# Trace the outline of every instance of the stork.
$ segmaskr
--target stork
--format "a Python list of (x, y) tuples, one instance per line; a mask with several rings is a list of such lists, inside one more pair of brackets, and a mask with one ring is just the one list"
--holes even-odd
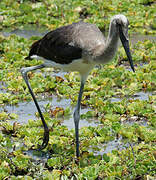
[(103, 35), (103, 34), (96, 25), (88, 23), (82, 21), (58, 28), (48, 33), (41, 39), (33, 43), (30, 49), (29, 55), (25, 59), (31, 60), (32, 58), (43, 59), (43, 64), (35, 66), (22, 68), (21, 71), (23, 77), (26, 83), (41, 118), (44, 128), (44, 136), (42, 146), (41, 144), (40, 149), (44, 149), (47, 145), (49, 140), (49, 130), (41, 111), (37, 101), (31, 87), (29, 83), (27, 73), (33, 70), (49, 67), (53, 67), (61, 69), (64, 71), (78, 71), (80, 75), (81, 79), (81, 84), (76, 107), (73, 115), (75, 127), (76, 149), (76, 156), (79, 157), (80, 156), (79, 145), (79, 131), (80, 109), (82, 96), (85, 82), (89, 73), (94, 67), (97, 64), (104, 64), (110, 62), (113, 58), (117, 50), (118, 46), (118, 40), (120, 39), (124, 48), (133, 72), (135, 72), (129, 47), (128, 30), (129, 21), (124, 15), (120, 14), (112, 17), (109, 27), (109, 31), (107, 39)]

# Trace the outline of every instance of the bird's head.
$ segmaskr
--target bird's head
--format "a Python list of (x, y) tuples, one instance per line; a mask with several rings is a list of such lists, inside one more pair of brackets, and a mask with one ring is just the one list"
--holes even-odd
[(127, 18), (125, 18), (127, 17), (121, 14), (118, 15), (115, 15), (112, 19), (111, 21), (114, 26), (116, 26), (116, 28), (119, 34), (120, 39), (124, 48), (130, 64), (130, 65), (132, 69), (134, 73), (135, 71), (131, 55), (129, 47), (128, 29), (129, 22)]

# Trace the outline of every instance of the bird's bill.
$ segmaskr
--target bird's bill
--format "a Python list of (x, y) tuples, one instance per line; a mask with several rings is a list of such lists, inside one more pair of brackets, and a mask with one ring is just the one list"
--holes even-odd
[(129, 40), (128, 39), (124, 34), (122, 30), (121, 26), (119, 26), (119, 31), (120, 39), (124, 48), (129, 61), (129, 62), (132, 69), (134, 73), (135, 71), (133, 63), (132, 58), (129, 47)]

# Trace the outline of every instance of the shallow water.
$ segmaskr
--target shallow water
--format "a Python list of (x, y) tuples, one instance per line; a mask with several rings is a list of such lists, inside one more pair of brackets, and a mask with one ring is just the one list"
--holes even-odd
[(144, 100), (149, 100), (149, 96), (152, 96), (152, 92), (141, 92), (143, 91), (136, 93), (132, 96), (134, 97), (129, 98), (132, 99), (137, 100), (135, 99)]
[[(34, 115), (37, 111), (33, 101), (28, 101), (30, 102), (23, 102), (18, 104), (18, 106), (12, 106), (8, 105), (3, 107), (0, 107), (0, 111), (4, 110), (10, 113), (14, 113), (18, 114), (18, 119), (13, 120), (9, 120), (9, 121), (12, 125), (15, 121), (21, 124), (25, 124), (27, 123), (29, 119), (38, 120), (40, 120)], [(74, 128), (74, 123), (72, 114), (74, 110), (74, 109), (71, 105), (71, 100), (69, 99), (64, 99), (58, 100), (57, 97), (53, 96), (52, 98), (44, 98), (38, 101), (42, 111), (45, 111), (45, 104), (46, 106), (49, 102), (54, 110), (57, 107), (61, 107), (65, 109), (65, 108), (70, 107), (72, 112), (70, 116), (66, 117), (58, 118), (58, 122), (59, 120), (63, 126), (64, 125), (70, 130)], [(129, 147), (131, 145), (130, 144), (126, 142), (125, 143), (121, 136), (120, 138), (110, 141), (107, 142), (96, 146), (90, 147), (89, 152), (93, 152), (94, 156), (100, 155), (102, 156), (107, 153), (111, 153), (114, 150), (120, 150), (120, 151)], [(51, 157), (49, 152), (48, 152), (32, 150), (27, 150), (29, 151), (24, 151), (23, 153), (31, 157), (32, 159), (37, 160), (44, 161)], [(132, 124), (136, 123), (142, 126), (147, 126), (147, 120), (145, 119), (138, 119), (137, 115), (136, 117), (135, 117), (136, 116), (132, 117), (127, 120), (121, 122), (121, 124), (134, 125)], [(100, 123), (97, 119), (91, 118), (87, 120), (85, 119), (81, 119), (80, 122), (80, 128), (85, 127), (91, 126), (94, 127), (98, 126)], [(137, 93), (132, 97), (129, 98), (144, 100), (148, 100), (148, 96), (152, 94), (153, 93), (147, 92), (141, 92)], [(83, 114), (92, 109), (86, 108), (85, 108), (81, 110), (81, 114)], [(122, 100), (119, 98), (112, 98), (111, 101), (114, 102)], [(24, 146), (20, 142), (17, 147)]]
[[(100, 123), (97, 119), (93, 118), (89, 118), (91, 119), (80, 119), (79, 126), (79, 128), (93, 126), (91, 127), (95, 127), (99, 125)], [(74, 128), (75, 128), (73, 117), (71, 117), (67, 119), (64, 119), (63, 123), (62, 121), (62, 125), (68, 126), (66, 127), (70, 130)], [(81, 109), (81, 114), (83, 114), (90, 110), (91, 109), (86, 109), (88, 108), (84, 109)]]
[(2, 35), (7, 37), (13, 34), (14, 34), (21, 37), (28, 38), (28, 39), (32, 37), (33, 36), (37, 36), (41, 37), (45, 35), (48, 31), (44, 28), (38, 28), (31, 26), (33, 27), (26, 27), (23, 29), (7, 30), (8, 29), (1, 31)]
[[(152, 96), (153, 93), (151, 92), (145, 92), (141, 91), (141, 92), (136, 93), (132, 96), (131, 97), (127, 97), (127, 99), (131, 99), (136, 100), (136, 99), (141, 100), (149, 100), (149, 96)], [(111, 102), (119, 102), (123, 99), (122, 98), (114, 97), (112, 99), (111, 97)]]
[(6, 86), (4, 82), (0, 81), (0, 93), (6, 93), (7, 92), (5, 88)]
[[(107, 143), (100, 144), (96, 146), (91, 146), (88, 151), (91, 152), (93, 152), (94, 156), (96, 156), (98, 155), (102, 156), (107, 153), (110, 153), (114, 150), (118, 150), (120, 151), (130, 147), (131, 146), (133, 145), (127, 142), (124, 142), (123, 137), (122, 139), (122, 135), (120, 138), (110, 141), (106, 142)], [(29, 156), (33, 159), (37, 160), (41, 160), (43, 161), (49, 158), (50, 158), (50, 153), (48, 152), (33, 150), (26, 150), (28, 151), (23, 151), (23, 153)], [(98, 148), (98, 150), (94, 150), (94, 148)]]
[(114, 150), (118, 150), (120, 151), (129, 147), (130, 145), (130, 143), (126, 142), (125, 143), (122, 137), (123, 136), (120, 136), (120, 138), (110, 141), (107, 142), (102, 144), (97, 145), (96, 148), (97, 146), (99, 150), (97, 151), (98, 150), (94, 150), (93, 151), (94, 147), (90, 147), (89, 151), (92, 152), (93, 152), (94, 155), (100, 155), (102, 156), (103, 154), (110, 153)]
[(24, 154), (27, 155), (33, 159), (38, 160), (42, 160), (42, 161), (46, 160), (50, 158), (50, 153), (42, 151), (32, 150), (26, 150), (28, 151), (23, 151)]
[(131, 117), (130, 118), (126, 120), (121, 122), (121, 124), (131, 125), (135, 124), (134, 123), (139, 125), (142, 126), (147, 126), (148, 124), (147, 118), (146, 120), (144, 117), (141, 118), (137, 116), (133, 116)]
[[(29, 119), (38, 120), (40, 120), (34, 115), (37, 111), (33, 101), (29, 101), (31, 102), (23, 102), (18, 104), (20, 105), (16, 106), (10, 106), (0, 107), (0, 110), (4, 109), (10, 113), (15, 113), (19, 115), (18, 119), (13, 120), (9, 121), (12, 125), (15, 121), (16, 122), (23, 124), (27, 123)], [(126, 142), (125, 143), (121, 136), (120, 138), (95, 146), (93, 146), (89, 148), (89, 152), (93, 152), (94, 156), (101, 155), (103, 158), (103, 154), (110, 153), (114, 150), (118, 150), (120, 151), (129, 147), (131, 145), (130, 144)], [(73, 113), (74, 108), (71, 105), (71, 100), (69, 99), (62, 99), (58, 101), (57, 97), (54, 96), (54, 97), (38, 101), (42, 111), (45, 111), (44, 106), (50, 103), (52, 104), (52, 108), (60, 107), (64, 108), (71, 107)], [(22, 152), (30, 157), (35, 160), (44, 161), (51, 157), (49, 152), (48, 152), (33, 150), (30, 150)], [(58, 121), (63, 122), (60, 124), (64, 125), (70, 130), (74, 128), (74, 123), (72, 113), (70, 116), (63, 118), (58, 118)], [(98, 126), (100, 123), (97, 119), (92, 119), (90, 118), (89, 120), (83, 119), (80, 120), (80, 128), (85, 127), (91, 126), (94, 127)], [(147, 126), (147, 121), (144, 119), (138, 120), (137, 117), (132, 117), (132, 118), (125, 121), (121, 122), (123, 124), (132, 125), (136, 123), (143, 126)], [(81, 110), (81, 114), (85, 113), (90, 110), (92, 110), (88, 108), (86, 108)], [(20, 146), (24, 146), (20, 142), (19, 144), (16, 148), (16, 149), (20, 147)], [(137, 93), (137, 95), (143, 95), (142, 91), (141, 93)], [(144, 97), (144, 99), (146, 98), (148, 97)]]
[[(27, 123), (29, 119), (38, 120), (38, 119), (35, 114), (37, 111), (33, 101), (28, 101), (30, 102), (22, 102), (15, 106), (16, 105), (7, 105), (2, 107), (1, 105), (0, 110), (1, 111), (3, 111), (4, 110), (9, 113), (14, 113), (18, 115), (18, 119), (8, 121), (12, 124), (16, 121), (21, 124), (25, 124)], [(64, 99), (58, 100), (57, 97), (53, 96), (52, 98), (43, 98), (42, 100), (38, 100), (38, 102), (40, 106), (42, 111), (45, 111), (45, 107), (49, 102), (51, 105), (53, 110), (54, 109), (57, 107), (60, 107), (65, 109), (68, 107), (70, 107), (72, 113), (67, 117), (58, 118), (59, 121), (61, 121), (61, 124), (67, 126), (67, 127), (69, 130), (75, 127), (74, 126), (73, 116), (72, 114), (74, 110), (74, 107), (71, 106), (71, 100), (69, 99)], [(98, 125), (99, 123), (99, 121), (98, 120), (94, 118), (89, 118), (91, 119), (81, 119), (80, 122), (80, 128), (85, 127), (92, 126), (94, 127)], [(150, 92), (139, 92), (135, 94), (133, 96), (128, 98), (130, 99), (149, 100), (149, 96), (153, 94)], [(81, 109), (81, 114), (84, 114), (92, 109), (87, 108), (85, 108)], [(117, 98), (113, 97), (112, 99), (111, 97), (111, 102), (118, 102), (122, 100), (121, 98)], [(134, 122), (130, 120), (126, 123), (131, 124), (129, 123), (134, 123)], [(145, 123), (146, 122), (142, 123), (145, 124)]]
[[(21, 124), (27, 124), (29, 119), (38, 120), (38, 119), (35, 114), (37, 111), (33, 101), (28, 101), (30, 102), (24, 102), (20, 103), (16, 106), (12, 105), (14, 106), (9, 105), (2, 107), (0, 107), (0, 111), (3, 110), (4, 110), (9, 113), (14, 113), (18, 115), (18, 119), (13, 120), (9, 120), (10, 124), (12, 124), (15, 122), (17, 122)], [(41, 108), (42, 112), (44, 111), (44, 106), (48, 104), (49, 103), (51, 104), (53, 109), (54, 109), (57, 107), (65, 108), (70, 107), (72, 112), (74, 111), (74, 108), (70, 106), (71, 100), (69, 99), (62, 99), (58, 101), (56, 96), (52, 98), (45, 99), (38, 101), (38, 102)], [(58, 121), (61, 121), (61, 124), (67, 126), (67, 127), (69, 130), (73, 128), (74, 128), (74, 123), (72, 114), (70, 116), (66, 117), (58, 118)], [(81, 119), (80, 122), (80, 128), (85, 127), (92, 126), (96, 126), (100, 123), (96, 120), (94, 119), (84, 120), (86, 119)], [(90, 110), (89, 108), (86, 108), (81, 110), (81, 114), (83, 114)]]
[[(44, 71), (46, 72), (42, 73), (45, 78), (47, 75), (51, 77), (60, 77), (64, 79), (66, 79), (65, 75), (69, 72), (62, 71), (58, 69), (54, 69), (52, 73), (51, 68), (49, 68), (50, 70), (48, 71)], [(35, 71), (38, 72), (36, 71), (40, 72), (40, 70)], [(47, 69), (48, 69), (48, 68), (47, 68)]]
[[(33, 27), (29, 26), (31, 27), (28, 26), (23, 29), (7, 30), (7, 29), (0, 32), (1, 34), (2, 32), (2, 35), (7, 37), (11, 35), (12, 34), (18, 35), (18, 36), (26, 38), (31, 38), (33, 36), (37, 36), (41, 37), (45, 35), (46, 33), (50, 31), (51, 30), (48, 30), (44, 27), (39, 27), (31, 26)], [(138, 42), (139, 41), (149, 40), (153, 40), (156, 41), (156, 36), (152, 35), (147, 35), (135, 34), (131, 34), (130, 38), (129, 38), (131, 43), (134, 44)]]
[(151, 40), (156, 41), (156, 36), (152, 35), (144, 35), (136, 34), (132, 34), (129, 39), (131, 40), (129, 41), (133, 44), (137, 43), (138, 41)]

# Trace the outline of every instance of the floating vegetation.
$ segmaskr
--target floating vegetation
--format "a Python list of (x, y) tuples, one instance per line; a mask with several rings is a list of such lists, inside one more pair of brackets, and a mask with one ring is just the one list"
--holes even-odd
[[(104, 30), (108, 29), (109, 22), (111, 17), (116, 14), (124, 13), (128, 17), (130, 21), (130, 26), (131, 31), (146, 34), (154, 34), (155, 32), (156, 21), (155, 20), (155, 9), (156, 5), (154, 0), (135, 0), (127, 1), (125, 0), (119, 3), (117, 0), (113, 1), (106, 1), (108, 0), (100, 1), (101, 0), (96, 1), (80, 0), (76, 1), (68, 0), (67, 2), (62, 0), (57, 0), (53, 2), (51, 0), (47, 0), (43, 2), (37, 1), (33, 1), (25, 0), (21, 1), (5, 0), (1, 1), (0, 25), (0, 29), (3, 29), (4, 27), (17, 29), (17, 27), (22, 28), (27, 24), (33, 24), (39, 27), (45, 26), (49, 29), (54, 29), (60, 26), (74, 22), (82, 19), (86, 21), (91, 23), (95, 23)], [(107, 27), (102, 27), (104, 23)]]
[[(39, 71), (29, 73), (29, 77), (31, 85), (42, 109), (44, 117), (50, 129), (50, 137), (48, 147), (41, 151), (37, 151), (38, 145), (42, 143), (43, 130), (41, 121), (33, 103), (28, 90), (22, 78), (20, 71), (21, 67), (26, 67), (40, 64), (42, 62), (38, 60), (27, 61), (23, 59), (28, 55), (30, 44), (36, 40), (48, 29), (53, 29), (57, 27), (83, 19), (88, 22), (95, 23), (101, 28), (107, 31), (110, 18), (116, 13), (124, 13), (130, 21), (131, 37), (133, 36), (133, 32), (138, 32), (144, 34), (155, 34), (155, 21), (154, 12), (156, 3), (153, 1), (118, 1), (57, 1), (53, 2), (49, 0), (43, 2), (34, 0), (30, 1), (26, 0), (20, 1), (6, 0), (2, 0), (0, 4), (0, 29), (4, 31), (0, 34), (0, 179), (83, 179), (155, 179), (156, 169), (155, 165), (156, 157), (156, 80), (156, 42), (154, 38), (148, 38), (144, 40), (139, 39), (135, 44), (131, 43), (132, 54), (136, 72), (130, 71), (124, 50), (120, 48), (113, 62), (99, 67), (95, 67), (90, 74), (84, 89), (80, 125), (80, 145), (81, 155), (79, 164), (75, 164), (75, 133), (72, 125), (73, 121), (72, 116), (73, 108), (76, 103), (80, 83), (80, 79), (77, 72), (64, 73), (52, 68), (43, 69)], [(24, 28), (32, 25), (36, 26), (33, 35), (25, 34)], [(103, 28), (103, 24), (108, 25)], [(38, 30), (43, 27), (43, 30)]]

